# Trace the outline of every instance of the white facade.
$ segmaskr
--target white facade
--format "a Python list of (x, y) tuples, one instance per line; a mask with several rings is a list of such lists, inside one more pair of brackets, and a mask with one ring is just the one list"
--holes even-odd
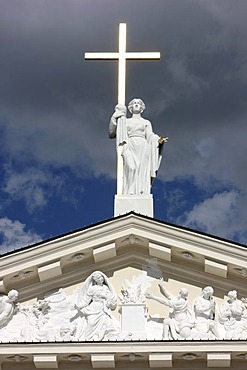
[[(146, 298), (146, 293), (150, 293), (158, 297), (162, 297), (159, 288), (159, 279), (163, 276), (165, 289), (176, 297), (181, 288), (186, 288), (188, 292), (188, 303), (193, 308), (204, 287), (209, 286), (213, 287), (215, 304), (220, 309), (227, 300), (227, 292), (237, 290), (239, 304), (245, 310), (245, 301), (240, 299), (247, 297), (247, 255), (245, 246), (238, 245), (132, 213), (130, 213), (74, 232), (0, 257), (1, 294), (5, 297), (13, 288), (19, 292), (18, 307), (37, 307), (37, 302), (52, 298), (55, 305), (59, 292), (70, 298), (73, 308), (85, 280), (95, 271), (102, 271), (117, 294), (117, 307), (111, 311), (114, 322), (119, 323), (118, 333), (109, 338), (105, 336), (102, 341), (76, 339), (72, 336), (52, 337), (59, 321), (52, 321), (54, 330), (48, 340), (41, 336), (39, 341), (31, 336), (26, 344), (24, 337), (16, 334), (17, 342), (11, 337), (10, 342), (4, 335), (6, 328), (0, 328), (0, 335), (2, 342), (0, 346), (0, 363), (2, 369), (45, 369), (138, 368), (170, 368), (175, 369), (190, 368), (197, 369), (232, 368), (247, 369), (247, 343), (243, 333), (236, 340), (233, 336), (226, 340), (226, 331), (218, 338), (188, 338), (184, 340), (163, 339), (163, 320), (169, 317), (169, 308), (159, 302)], [(130, 290), (126, 297), (122, 290), (138, 283), (142, 281), (143, 291), (139, 293), (139, 298), (130, 298)], [(242, 326), (245, 325), (245, 312), (243, 312)], [(121, 316), (122, 311), (126, 313), (125, 317)], [(15, 326), (17, 334), (19, 323)], [(125, 319), (131, 314), (131, 320)], [(46, 317), (50, 320), (51, 312)], [(16, 320), (15, 313), (11, 320)]]

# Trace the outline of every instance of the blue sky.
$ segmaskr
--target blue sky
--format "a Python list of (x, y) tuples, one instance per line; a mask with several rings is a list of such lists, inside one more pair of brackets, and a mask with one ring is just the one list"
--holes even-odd
[(122, 2), (114, 0), (9, 0), (0, 2), (0, 169), (0, 240), (2, 253), (113, 217), (113, 202), (116, 186), (116, 168), (115, 142), (107, 137), (108, 123), (117, 99), (117, 66), (115, 61), (83, 61), (83, 53), (87, 51), (113, 51), (117, 50), (118, 24), (126, 21), (128, 28), (127, 51), (161, 51), (161, 61), (129, 61), (127, 65), (127, 101), (140, 96), (146, 103), (145, 117), (151, 121), (155, 132), (169, 137), (159, 175), (153, 189), (156, 218), (245, 244), (247, 236), (246, 151), (247, 123), (247, 26), (246, 22), (247, 2), (227, 0), (210, 1), (194, 0), (126, 0)]

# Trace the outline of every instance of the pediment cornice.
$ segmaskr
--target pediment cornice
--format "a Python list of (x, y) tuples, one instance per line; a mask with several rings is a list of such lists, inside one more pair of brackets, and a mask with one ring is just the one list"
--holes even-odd
[(243, 295), (246, 284), (245, 270), (247, 273), (247, 254), (244, 246), (229, 242), (133, 213), (131, 213), (58, 237), (1, 257), (0, 262), (0, 278), (2, 279), (1, 290), (5, 292), (14, 287), (19, 289), (23, 300), (43, 291), (47, 291), (50, 287), (59, 285), (65, 286), (82, 281), (93, 270), (100, 269), (110, 274), (117, 268), (131, 263), (136, 265), (141, 264), (148, 258), (156, 258), (158, 262), (166, 271), (179, 277), (179, 271), (182, 271), (183, 278), (188, 281), (204, 281), (215, 286), (215, 277), (217, 277), (216, 285), (221, 289), (226, 289), (234, 284)]

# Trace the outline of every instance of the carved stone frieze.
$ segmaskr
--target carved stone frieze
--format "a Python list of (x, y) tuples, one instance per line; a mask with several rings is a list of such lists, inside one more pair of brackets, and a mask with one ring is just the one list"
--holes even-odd
[[(238, 300), (236, 290), (229, 291), (226, 299), (221, 305), (217, 305), (214, 295), (214, 289), (210, 286), (203, 288), (201, 294), (190, 303), (188, 289), (181, 287), (176, 297), (166, 289), (163, 279), (158, 280), (158, 285), (161, 295), (155, 295), (151, 292), (147, 292), (151, 287), (150, 278), (145, 275), (134, 276), (131, 281), (126, 279), (122, 284), (121, 293), (117, 296), (114, 288), (105, 274), (100, 271), (95, 271), (85, 280), (79, 291), (75, 291), (68, 296), (62, 288), (46, 293), (44, 297), (31, 304), (18, 303), (18, 292), (14, 290), (9, 291), (8, 295), (0, 295), (0, 341), (4, 343), (28, 341), (32, 342), (49, 341), (99, 341), (145, 339), (154, 338), (160, 340), (184, 340), (190, 339), (195, 340), (216, 339), (247, 339), (247, 299)], [(169, 308), (169, 314), (158, 320), (148, 315), (148, 300), (154, 300)], [(114, 309), (118, 314), (119, 320), (113, 313)]]

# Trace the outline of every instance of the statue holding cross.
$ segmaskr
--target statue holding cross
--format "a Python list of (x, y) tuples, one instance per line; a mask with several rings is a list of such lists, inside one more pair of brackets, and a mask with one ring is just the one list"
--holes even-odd
[(150, 194), (151, 185), (155, 177), (160, 164), (163, 145), (169, 138), (160, 137), (153, 133), (150, 121), (143, 119), (141, 115), (145, 108), (144, 102), (140, 99), (134, 99), (129, 103), (128, 108), (133, 118), (126, 118), (127, 111), (125, 104), (126, 65), (126, 59), (160, 59), (160, 52), (126, 52), (126, 36), (127, 30), (125, 22), (119, 25), (119, 52), (107, 52), (85, 53), (85, 59), (113, 59), (118, 61), (118, 103), (109, 125), (109, 134), (110, 138), (116, 138), (117, 150), (117, 195), (122, 195), (141, 196)]
[(125, 106), (118, 104), (111, 118), (109, 126), (109, 138), (116, 138), (117, 146), (122, 149), (121, 154), (123, 161), (123, 181), (122, 194), (138, 196), (149, 195), (152, 183), (156, 177), (157, 172), (161, 161), (163, 145), (167, 138), (160, 137), (153, 133), (151, 122), (141, 117), (142, 112), (145, 110), (145, 104), (141, 99), (137, 98), (131, 101), (128, 105), (128, 109), (132, 116), (131, 118), (126, 118), (126, 110)]

